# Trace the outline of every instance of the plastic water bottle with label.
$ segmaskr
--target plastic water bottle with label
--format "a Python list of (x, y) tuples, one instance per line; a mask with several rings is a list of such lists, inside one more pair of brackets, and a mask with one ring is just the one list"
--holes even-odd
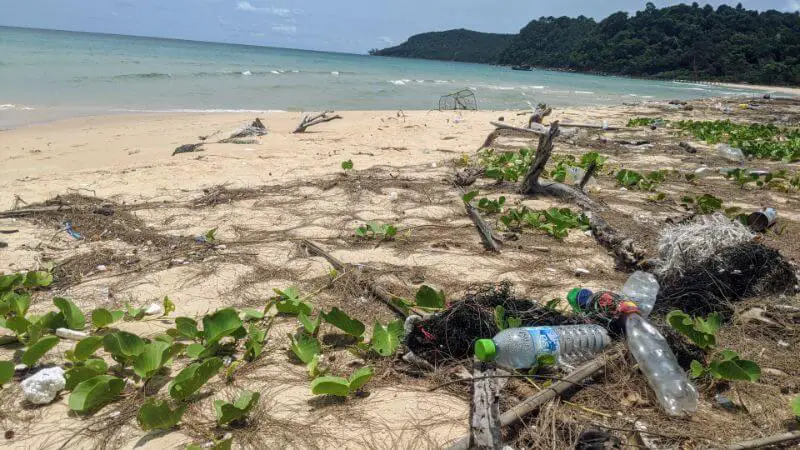
[(481, 339), (475, 342), (475, 356), (482, 361), (494, 361), (501, 366), (513, 369), (523, 369), (536, 366), (541, 356), (551, 356), (560, 364), (570, 364), (582, 361), (601, 351), (611, 342), (607, 332), (603, 327), (596, 325), (569, 325), (567, 326), (528, 327), (505, 329), (491, 339)]

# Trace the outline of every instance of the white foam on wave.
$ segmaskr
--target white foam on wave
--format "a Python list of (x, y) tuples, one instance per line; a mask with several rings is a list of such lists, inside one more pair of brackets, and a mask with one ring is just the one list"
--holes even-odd
[(270, 73), (278, 75), (282, 73), (281, 71), (277, 70), (271, 70)]
[(331, 74), (335, 76), (341, 75), (340, 74), (340, 72), (338, 71), (332, 71)]
[(248, 70), (241, 72), (241, 75), (246, 76), (250, 76), (253, 74)]
[(110, 112), (141, 113), (283, 113), (288, 112), (287, 110), (277, 109), (259, 110), (261, 109), (157, 109), (153, 110), (143, 109), (109, 109)]
[(434, 80), (434, 83), (443, 84), (449, 83), (449, 81), (445, 80)]
[(487, 85), (485, 87), (491, 90), (505, 91), (514, 90), (515, 88), (516, 87), (508, 86), (507, 86)]
[(17, 109), (17, 110), (30, 111), (35, 109), (33, 108), (21, 105), (9, 104), (0, 104), (0, 111), (7, 111)]
[(403, 79), (399, 80), (393, 80), (387, 81), (392, 84), (401, 86), (411, 82), (411, 80), (409, 79)]
[(592, 91), (585, 91), (577, 90), (572, 92), (576, 94), (589, 95), (593, 95), (596, 93)]

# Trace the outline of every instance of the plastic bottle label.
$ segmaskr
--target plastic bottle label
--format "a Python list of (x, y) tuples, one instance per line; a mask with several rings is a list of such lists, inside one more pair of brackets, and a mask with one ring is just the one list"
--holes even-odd
[(554, 328), (550, 327), (538, 327), (534, 328), (526, 328), (532, 339), (537, 355), (542, 355), (546, 354), (558, 356), (560, 348), (558, 335)]

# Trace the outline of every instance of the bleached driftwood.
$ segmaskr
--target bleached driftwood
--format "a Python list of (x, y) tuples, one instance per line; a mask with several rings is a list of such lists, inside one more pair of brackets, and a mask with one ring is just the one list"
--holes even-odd
[(330, 116), (327, 114), (332, 114), (334, 111), (326, 111), (316, 115), (312, 116), (306, 115), (298, 126), (293, 133), (301, 133), (305, 132), (307, 128), (323, 123), (338, 119), (342, 119), (343, 117), (339, 115)]
[(473, 367), (472, 400), (472, 406), (470, 416), (470, 449), (491, 450), (501, 450), (502, 446), (499, 405), (499, 384), (497, 378), (494, 378), (495, 368), (483, 362), (475, 360)]

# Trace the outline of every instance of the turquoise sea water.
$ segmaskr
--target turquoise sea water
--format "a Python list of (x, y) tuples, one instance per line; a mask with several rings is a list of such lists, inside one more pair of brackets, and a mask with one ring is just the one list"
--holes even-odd
[(465, 88), (474, 89), (480, 109), (526, 108), (529, 102), (557, 105), (608, 104), (654, 99), (690, 98), (740, 94), (744, 91), (702, 85), (595, 76), (535, 70), (531, 72), (513, 71), (505, 67), (460, 63), (386, 58), (274, 48), (111, 35), (0, 27), (0, 128), (76, 115), (147, 111), (310, 110), (332, 109), (343, 110), (412, 109), (425, 110), (435, 108), (441, 95)]

